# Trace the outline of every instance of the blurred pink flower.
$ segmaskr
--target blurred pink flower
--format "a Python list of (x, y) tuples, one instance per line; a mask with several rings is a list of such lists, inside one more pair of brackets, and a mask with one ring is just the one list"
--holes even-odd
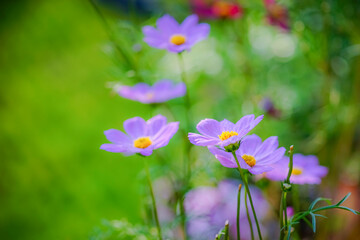
[(204, 18), (221, 18), (236, 19), (242, 17), (243, 13), (243, 9), (239, 4), (234, 1), (228, 0), (223, 1), (221, 0), (191, 0), (191, 5), (193, 9), (194, 13), (196, 13), (199, 17)]
[(264, 0), (264, 4), (267, 12), (267, 19), (269, 23), (270, 24), (276, 26), (285, 31), (286, 31), (290, 30), (289, 23), (288, 11), (284, 6), (277, 4), (275, 0)]

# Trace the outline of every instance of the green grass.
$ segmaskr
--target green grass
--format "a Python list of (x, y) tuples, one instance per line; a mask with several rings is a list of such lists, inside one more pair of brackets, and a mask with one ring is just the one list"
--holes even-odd
[[(105, 86), (106, 82), (113, 79), (107, 74), (112, 63), (101, 50), (101, 44), (107, 42), (107, 37), (92, 8), (86, 1), (40, 1), (31, 5), (26, 2), (3, 23), (2, 50), (0, 54), (1, 72), (1, 108), (0, 112), (1, 124), (0, 199), (0, 235), (2, 239), (85, 239), (96, 225), (100, 225), (101, 219), (110, 219), (126, 217), (135, 222), (140, 219), (139, 186), (142, 182), (137, 177), (143, 165), (137, 157), (123, 159), (120, 155), (99, 150), (99, 146), (106, 141), (102, 131), (111, 128), (120, 128), (124, 119), (140, 114), (148, 109), (140, 104), (123, 100), (118, 97), (111, 97)], [(18, 12), (18, 16), (13, 15)]]

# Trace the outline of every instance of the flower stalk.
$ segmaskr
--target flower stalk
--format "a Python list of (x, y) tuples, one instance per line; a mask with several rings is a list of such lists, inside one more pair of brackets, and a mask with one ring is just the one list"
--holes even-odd
[[(237, 157), (235, 151), (232, 152), (232, 153), (236, 161), (241, 178), (243, 181), (245, 185), (245, 193), (248, 193), (248, 195), (250, 203), (254, 217), (256, 223), (259, 239), (262, 240), (262, 237), (260, 228), (256, 214), (252, 199), (251, 195), (247, 181), (247, 179), (242, 172), (242, 170), (241, 168)], [(249, 221), (249, 225), (250, 223), (252, 221)], [(246, 201), (245, 202), (246, 204)]]
[(237, 240), (240, 240), (240, 202), (241, 190), (242, 186), (240, 183), (239, 185), (237, 199)]
[(280, 205), (280, 217), (279, 215), (280, 221), (280, 240), (284, 239), (285, 233), (285, 232), (288, 228), (287, 213), (287, 192), (291, 190), (291, 186), (290, 179), (293, 169), (293, 162), (294, 146), (292, 145), (290, 146), (289, 155), (289, 170), (287, 176), (287, 177), (284, 182), (285, 183), (281, 183), (282, 195), (281, 194)]
[(158, 236), (159, 240), (162, 240), (162, 236), (161, 227), (159, 222), (158, 215), (157, 211), (156, 202), (153, 190), (151, 179), (148, 164), (146, 159), (145, 162), (145, 169), (147, 177), (148, 184), (149, 186), (150, 194), (151, 196), (153, 209), (154, 215), (155, 220), (158, 232)]

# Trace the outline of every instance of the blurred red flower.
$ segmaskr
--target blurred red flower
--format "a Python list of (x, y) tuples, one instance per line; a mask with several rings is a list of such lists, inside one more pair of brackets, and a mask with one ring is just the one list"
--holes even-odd
[(242, 17), (243, 13), (243, 8), (237, 3), (233, 1), (213, 0), (190, 0), (190, 3), (195, 14), (202, 18), (217, 18), (236, 19)]

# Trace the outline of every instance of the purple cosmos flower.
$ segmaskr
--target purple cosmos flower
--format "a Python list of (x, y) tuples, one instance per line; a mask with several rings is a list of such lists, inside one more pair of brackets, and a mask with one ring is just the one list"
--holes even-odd
[(136, 117), (126, 120), (123, 125), (127, 135), (121, 131), (115, 129), (111, 129), (104, 132), (104, 133), (109, 141), (113, 143), (109, 144), (104, 144), (99, 148), (111, 152), (120, 152), (126, 155), (131, 155), (137, 153), (147, 156), (151, 155), (153, 150), (167, 145), (169, 141), (177, 131), (179, 126), (179, 122), (172, 122), (167, 124), (167, 118), (161, 115), (158, 115), (146, 121), (140, 117)]
[(118, 91), (119, 95), (125, 98), (147, 104), (154, 103), (159, 103), (167, 101), (171, 99), (184, 96), (186, 93), (186, 86), (183, 82), (176, 84), (173, 81), (164, 79), (156, 82), (152, 87), (145, 83), (139, 83), (132, 87), (130, 86), (121, 86)]
[(162, 49), (166, 49), (171, 52), (179, 53), (185, 50), (190, 50), (194, 44), (205, 39), (208, 35), (210, 30), (210, 26), (205, 23), (198, 24), (198, 17), (195, 15), (190, 15), (180, 24), (172, 17), (169, 15), (165, 15), (157, 20), (157, 29), (153, 28), (155, 27), (147, 26), (143, 27), (143, 32), (145, 36), (144, 41), (152, 47)]
[[(187, 225), (187, 232), (192, 240), (203, 240), (214, 239), (215, 235), (223, 228), (226, 220), (229, 220), (231, 239), (236, 239), (236, 220), (237, 196), (239, 181), (227, 179), (219, 183), (218, 187), (200, 187), (192, 190), (186, 194), (184, 202), (185, 212), (189, 219)], [(269, 210), (269, 205), (263, 196), (260, 190), (253, 186), (250, 186), (250, 190), (252, 194), (254, 205), (256, 206), (258, 214), (257, 213), (258, 220), (262, 223)], [(244, 191), (241, 191), (241, 197), (242, 201), (240, 207), (240, 230), (241, 239), (252, 239), (246, 214), (246, 210), (244, 202)], [(251, 219), (254, 227), (255, 223), (252, 212), (250, 212)], [(263, 236), (267, 233), (263, 232)]]
[[(260, 174), (269, 171), (273, 169), (272, 165), (281, 160), (285, 152), (285, 148), (283, 147), (278, 148), (278, 140), (276, 136), (270, 137), (263, 142), (262, 142), (261, 138), (256, 135), (251, 135), (243, 138), (240, 145), (239, 149), (235, 152), (239, 162), (241, 168), (248, 169), (250, 173), (256, 174)], [(227, 152), (223, 149), (218, 148), (214, 146), (208, 146), (210, 151), (220, 162), (224, 166), (230, 168), (237, 168), (237, 164), (234, 158), (232, 153)]]
[(225, 119), (221, 122), (211, 119), (207, 119), (203, 120), (197, 125), (197, 129), (200, 134), (190, 133), (188, 135), (190, 142), (195, 145), (202, 146), (212, 146), (217, 145), (223, 147), (239, 142), (247, 133), (251, 130), (263, 119), (263, 114), (255, 119), (255, 115), (247, 115), (243, 117), (235, 124)]
[[(317, 157), (313, 155), (306, 156), (301, 154), (294, 154), (293, 159), (293, 169), (292, 174), (290, 178), (290, 183), (301, 184), (321, 184), (321, 178), (326, 176), (328, 172), (328, 168), (320, 165)], [(266, 173), (265, 175), (268, 179), (278, 181), (283, 181), (287, 176), (289, 169), (288, 167), (289, 163), (289, 157), (283, 157), (280, 161), (273, 166), (274, 170)]]

